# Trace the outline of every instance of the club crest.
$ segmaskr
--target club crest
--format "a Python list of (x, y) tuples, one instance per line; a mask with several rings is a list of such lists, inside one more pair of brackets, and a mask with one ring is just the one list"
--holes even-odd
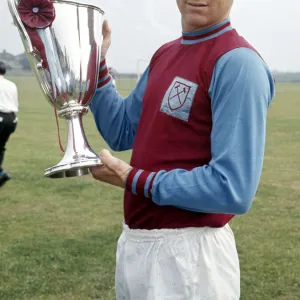
[(188, 94), (191, 88), (191, 86), (189, 86), (179, 81), (176, 81), (173, 86), (170, 92), (168, 99), (168, 103), (171, 110), (175, 110), (178, 109), (183, 106), (187, 99)]
[(188, 121), (190, 113), (191, 108), (198, 85), (185, 79), (178, 77), (176, 77), (171, 84), (166, 93), (162, 102), (160, 111), (165, 113), (176, 118), (186, 121)]

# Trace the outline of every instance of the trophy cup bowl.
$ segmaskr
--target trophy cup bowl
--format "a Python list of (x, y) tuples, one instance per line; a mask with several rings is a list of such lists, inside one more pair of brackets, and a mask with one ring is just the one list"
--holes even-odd
[(54, 107), (55, 115), (66, 120), (68, 125), (68, 142), (64, 156), (58, 164), (45, 170), (45, 177), (58, 178), (81, 176), (89, 173), (89, 167), (102, 165), (100, 158), (91, 148), (87, 142), (82, 123), (82, 118), (88, 111), (88, 106), (97, 87), (102, 39), (102, 27), (104, 11), (97, 7), (86, 3), (81, 0), (70, 1), (66, 0), (7, 0), (14, 22), (17, 27), (32, 69), (45, 97)]

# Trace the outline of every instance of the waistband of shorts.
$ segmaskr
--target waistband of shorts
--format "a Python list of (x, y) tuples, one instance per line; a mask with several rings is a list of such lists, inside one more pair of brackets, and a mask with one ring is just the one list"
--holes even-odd
[(179, 238), (182, 236), (192, 235), (196, 234), (200, 234), (200, 235), (208, 231), (219, 230), (227, 226), (228, 226), (228, 224), (221, 228), (201, 227), (192, 227), (176, 229), (155, 229), (151, 230), (141, 229), (130, 229), (124, 222), (123, 224), (123, 231), (127, 236), (127, 237), (131, 239), (146, 240), (156, 240), (172, 238)]
[(15, 117), (17, 114), (14, 112), (6, 112), (0, 111), (0, 114), (5, 115), (10, 115)]

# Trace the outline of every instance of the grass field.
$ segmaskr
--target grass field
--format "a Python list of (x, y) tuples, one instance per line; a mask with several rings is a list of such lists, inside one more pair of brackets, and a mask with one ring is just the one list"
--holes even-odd
[[(13, 174), (13, 179), (0, 189), (0, 300), (110, 300), (114, 299), (114, 272), (116, 243), (121, 230), (122, 214), (122, 193), (120, 189), (96, 182), (89, 176), (74, 179), (52, 180), (43, 178), (44, 169), (57, 163), (61, 156), (57, 141), (56, 127), (51, 106), (46, 102), (33, 78), (13, 78), (19, 87), (20, 101), (19, 124), (16, 132), (10, 139), (4, 167)], [(300, 85), (278, 85), (276, 98), (269, 112), (267, 144), (263, 174), (259, 190), (251, 211), (244, 216), (235, 218), (231, 223), (235, 235), (240, 258), (242, 277), (242, 300), (300, 300), (300, 120)], [(88, 141), (97, 152), (106, 147), (95, 127), (91, 113), (84, 120)], [(116, 153), (122, 159), (129, 160), (130, 152)], [(65, 139), (66, 131), (61, 121), (62, 132)], [(123, 95), (129, 91), (120, 91)]]

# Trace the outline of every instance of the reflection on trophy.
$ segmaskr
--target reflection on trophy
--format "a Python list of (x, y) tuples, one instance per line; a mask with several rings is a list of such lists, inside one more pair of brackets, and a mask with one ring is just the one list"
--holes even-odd
[(71, 1), (65, 0), (7, 0), (15, 23), (18, 29), (32, 68), (45, 96), (54, 107), (56, 120), (58, 116), (66, 120), (68, 124), (68, 141), (64, 157), (57, 165), (45, 170), (45, 176), (53, 178), (73, 177), (88, 174), (88, 167), (101, 165), (101, 161), (88, 144), (82, 125), (82, 116), (88, 112), (88, 105), (97, 87), (102, 37), (102, 25), (104, 12), (100, 8), (87, 4), (80, 0)]

